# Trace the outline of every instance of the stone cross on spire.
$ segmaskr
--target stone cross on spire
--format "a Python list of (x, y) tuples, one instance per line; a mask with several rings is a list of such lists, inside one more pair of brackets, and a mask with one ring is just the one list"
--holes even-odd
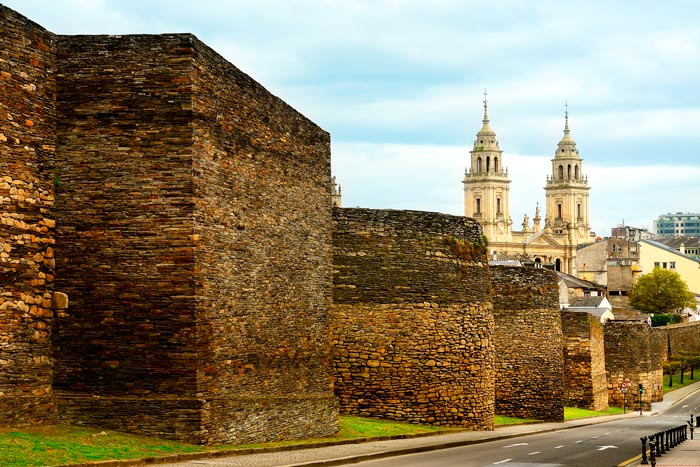
[(569, 134), (570, 132), (568, 124), (568, 100), (565, 100), (565, 127), (564, 132), (565, 134)]

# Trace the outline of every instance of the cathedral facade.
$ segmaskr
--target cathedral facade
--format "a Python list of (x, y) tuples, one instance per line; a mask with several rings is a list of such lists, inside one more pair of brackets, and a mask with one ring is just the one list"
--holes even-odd
[(523, 259), (544, 265), (550, 265), (556, 270), (575, 275), (575, 261), (577, 245), (591, 241), (589, 218), (589, 189), (587, 177), (583, 174), (582, 161), (570, 132), (568, 122), (568, 108), (565, 114), (564, 135), (558, 144), (552, 163), (551, 174), (546, 176), (545, 194), (546, 204), (543, 223), (538, 203), (532, 223), (526, 213), (520, 230), (513, 230), (513, 223), (510, 214), (510, 180), (495, 133), (490, 126), (485, 98), (482, 127), (477, 134), (470, 155), (470, 166), (465, 169), (464, 186), (464, 214), (479, 221), (489, 242), (489, 249), (494, 257)]

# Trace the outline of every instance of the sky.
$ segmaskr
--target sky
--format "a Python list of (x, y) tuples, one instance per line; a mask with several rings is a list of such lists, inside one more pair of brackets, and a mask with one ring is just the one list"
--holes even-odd
[(475, 136), (481, 126), (483, 91), (488, 90), (489, 116), (511, 178), (510, 205), (514, 228), (518, 228), (526, 212), (532, 219), (537, 202), (544, 207), (546, 175), (551, 174), (551, 160), (564, 129), (564, 102), (568, 102), (570, 128), (589, 180), (591, 228), (603, 237), (618, 223), (651, 229), (658, 215), (670, 212), (700, 212), (700, 9), (694, 0), (645, 1), (491, 0), (479, 1), (435, 0), (265, 0), (191, 1), (169, 0), (0, 0), (56, 34), (192, 33), (246, 73), (331, 134), (332, 170), (342, 187), (344, 206), (424, 210), (463, 215), (463, 177)]

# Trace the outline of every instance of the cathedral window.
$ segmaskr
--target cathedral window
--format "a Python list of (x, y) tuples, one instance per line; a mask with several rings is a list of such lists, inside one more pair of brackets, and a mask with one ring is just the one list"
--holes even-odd
[(574, 178), (577, 179), (579, 178), (579, 169), (578, 165), (575, 165), (574, 172)]
[(481, 157), (478, 157), (477, 160), (477, 172), (480, 173), (482, 172), (482, 161)]
[(496, 199), (497, 210), (497, 214), (502, 214), (501, 209), (501, 199), (499, 198)]
[(579, 220), (582, 219), (581, 210), (581, 205), (579, 202), (577, 205), (577, 217)]
[(562, 217), (562, 204), (557, 204), (557, 218), (561, 219)]
[(563, 179), (563, 166), (561, 165), (559, 165), (558, 172), (560, 181), (561, 180)]
[(476, 204), (476, 208), (475, 213), (477, 214), (481, 214), (481, 200), (480, 198), (476, 198), (475, 200)]
[(498, 172), (498, 158), (496, 157), (494, 157), (494, 172)]
[(489, 172), (490, 168), (490, 158), (491, 157), (487, 156), (486, 161), (486, 172)]
[(567, 168), (567, 179), (571, 180), (571, 165), (569, 164)]

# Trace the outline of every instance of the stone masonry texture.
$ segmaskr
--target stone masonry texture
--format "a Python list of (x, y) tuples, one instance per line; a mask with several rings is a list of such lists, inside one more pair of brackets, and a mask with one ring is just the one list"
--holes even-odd
[(587, 313), (568, 311), (562, 311), (562, 329), (564, 340), (564, 378), (565, 406), (578, 407), (599, 411), (604, 411), (608, 409), (608, 398), (604, 349), (604, 335), (603, 326), (597, 318)]
[(497, 414), (542, 420), (561, 421), (564, 415), (563, 366), (563, 342), (561, 318), (558, 302), (558, 281), (555, 273), (545, 269), (497, 266), (490, 268), (493, 286), (493, 300), (495, 327), (494, 339), (496, 360), (495, 409)]
[(68, 314), (58, 317), (55, 336), (56, 382), (61, 419), (206, 443), (265, 441), (332, 434), (337, 430), (337, 409), (330, 385), (328, 325), (331, 280), (329, 135), (190, 35), (133, 36), (60, 36), (58, 42), (57, 100), (58, 126), (57, 173), (61, 183), (57, 196), (60, 286), (73, 300)]
[[(650, 411), (651, 403), (663, 400), (663, 393), (662, 346), (664, 342), (660, 335), (652, 330), (646, 323), (634, 322), (622, 322), (608, 321), (604, 328), (605, 362), (608, 379), (608, 400), (610, 405), (620, 407), (624, 404), (630, 407), (634, 406), (639, 407), (638, 383), (642, 383), (644, 390), (642, 397), (642, 408)], [(626, 395), (621, 391), (621, 385), (623, 381), (628, 383), (628, 391)]]
[(55, 153), (55, 83), (54, 79), (55, 45), (54, 35), (0, 4), (0, 425), (20, 426), (54, 421), (56, 414), (52, 388), (51, 331), (53, 324), (52, 302), (55, 272), (55, 261), (53, 197), (53, 165)]
[(0, 6), (0, 107), (0, 202), (3, 228), (0, 239), (0, 425), (18, 425), (56, 420), (115, 428), (201, 443), (252, 442), (330, 435), (338, 430), (337, 404), (332, 391), (329, 327), (331, 284), (330, 136), (192, 36), (187, 34), (116, 36), (56, 36), (10, 10)]
[(335, 390), (342, 413), (380, 417), (409, 422), (470, 427), (476, 429), (493, 429), (494, 418), (493, 321), (490, 299), (490, 280), (484, 247), (480, 245), (481, 229), (473, 219), (425, 212), (334, 208), (333, 257), (333, 360), (335, 367)]

